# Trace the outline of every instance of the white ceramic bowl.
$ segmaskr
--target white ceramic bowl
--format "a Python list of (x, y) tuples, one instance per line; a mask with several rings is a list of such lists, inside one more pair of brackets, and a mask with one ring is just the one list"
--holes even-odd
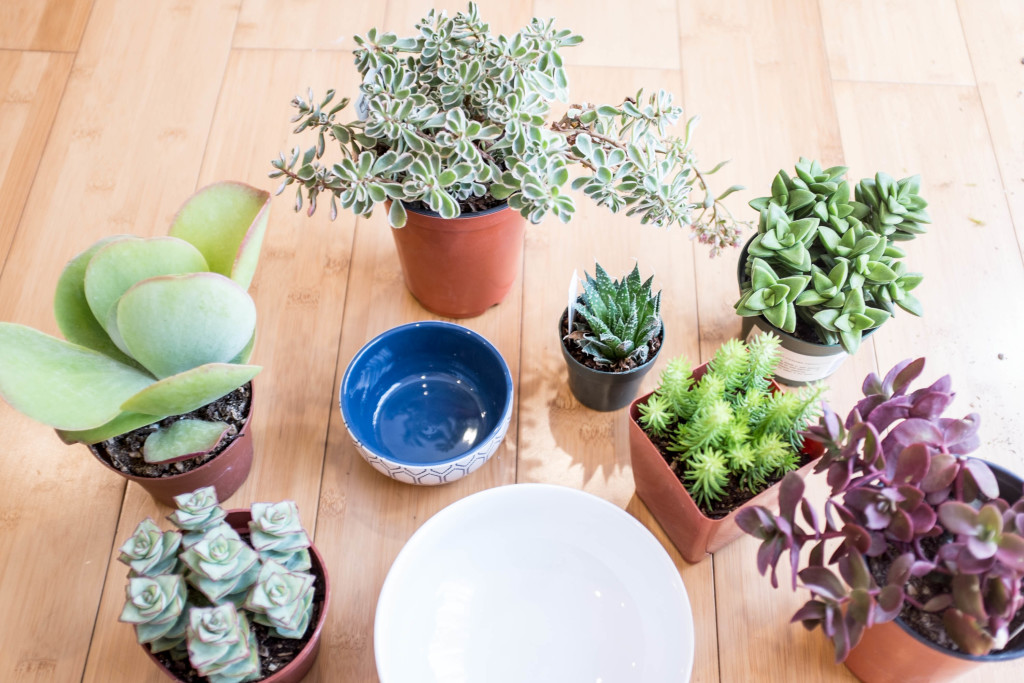
[(626, 683), (635, 682), (666, 683), (689, 680), (694, 654), (694, 631), (690, 605), (678, 571), (658, 541), (629, 514), (602, 499), (572, 488), (539, 484), (521, 484), (490, 489), (462, 499), (433, 516), (410, 539), (396, 559), (386, 579), (378, 601), (374, 632), (375, 658), (381, 683)]

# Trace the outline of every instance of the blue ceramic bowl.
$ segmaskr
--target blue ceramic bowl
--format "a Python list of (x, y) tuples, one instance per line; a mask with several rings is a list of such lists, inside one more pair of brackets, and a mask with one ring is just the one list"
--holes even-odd
[(344, 422), (360, 454), (379, 472), (405, 483), (433, 485), (452, 482), (476, 470), (491, 457), (506, 434), (511, 418), (513, 387), (509, 368), (496, 348), (481, 335), (460, 325), (439, 321), (425, 321), (403, 325), (384, 332), (361, 348), (347, 367), (340, 389), (340, 406)]

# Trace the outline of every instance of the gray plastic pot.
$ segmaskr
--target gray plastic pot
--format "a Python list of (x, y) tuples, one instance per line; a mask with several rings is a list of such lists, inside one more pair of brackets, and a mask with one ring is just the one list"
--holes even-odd
[[(629, 405), (638, 393), (643, 379), (652, 367), (661, 350), (661, 346), (644, 364), (625, 372), (609, 372), (592, 369), (578, 362), (569, 351), (561, 337), (562, 326), (567, 317), (568, 309), (565, 309), (559, 319), (556, 331), (559, 336), (562, 353), (567, 365), (569, 386), (576, 399), (583, 405), (594, 410), (606, 412), (617, 410)], [(664, 324), (660, 336), (663, 346), (664, 338)]]

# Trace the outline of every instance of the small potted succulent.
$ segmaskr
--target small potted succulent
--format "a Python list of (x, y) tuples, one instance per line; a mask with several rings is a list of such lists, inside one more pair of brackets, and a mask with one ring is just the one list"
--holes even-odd
[(834, 641), (836, 657), (863, 681), (948, 680), (983, 662), (1024, 657), (1024, 507), (1022, 479), (1003, 469), (967, 455), (979, 447), (977, 413), (958, 419), (942, 417), (954, 397), (949, 376), (911, 392), (911, 383), (922, 373), (924, 358), (899, 363), (881, 379), (873, 373), (863, 382), (864, 395), (843, 423), (828, 407), (817, 425), (807, 431), (806, 438), (822, 445), (825, 452), (815, 469), (826, 472), (831, 489), (822, 514), (804, 495), (804, 481), (788, 476), (781, 484), (778, 514), (762, 506), (743, 511), (737, 519), (744, 531), (762, 540), (757, 563), (762, 575), (771, 567), (773, 585), (777, 586), (776, 566), (789, 550), (794, 589), (799, 581), (813, 596), (792, 618), (809, 629), (820, 628)]
[(792, 178), (781, 169), (773, 181), (771, 195), (749, 202), (760, 214), (758, 232), (745, 247), (737, 270), (742, 295), (734, 307), (744, 319), (744, 335), (768, 330), (783, 338), (783, 358), (776, 377), (787, 385), (819, 380), (833, 373), (848, 354), (856, 353), (862, 338), (894, 315), (897, 306), (917, 316), (922, 314), (921, 304), (911, 292), (922, 280), (922, 274), (907, 271), (898, 242), (910, 240), (925, 231), (923, 224), (930, 222), (924, 199), (919, 196), (920, 176), (897, 180), (881, 172), (858, 183), (851, 201), (845, 166), (823, 169), (818, 162), (800, 158)]
[(825, 387), (819, 384), (786, 393), (771, 379), (779, 357), (779, 338), (763, 333), (746, 344), (733, 338), (721, 346), (711, 361), (693, 370), (684, 357), (674, 358), (662, 372), (657, 390), (634, 401), (630, 409), (630, 453), (637, 492), (687, 562), (695, 563), (741, 536), (735, 517), (746, 506), (769, 503), (778, 496), (778, 483), (787, 472), (798, 470), (805, 476), (817, 451), (805, 448), (800, 431), (820, 413), (819, 403)]
[[(417, 35), (405, 38), (374, 29), (356, 38), (355, 62), (363, 81), (356, 104), (357, 120), (346, 123), (337, 118), (350, 99), (335, 100), (333, 89), (318, 99), (312, 92), (294, 99), (296, 132), (311, 135), (314, 142), (306, 151), (299, 147), (273, 161), (272, 177), (281, 179), (279, 193), (294, 183), (296, 211), (307, 205), (310, 216), (328, 195), (332, 219), (340, 207), (368, 217), (378, 204), (386, 204), (407, 288), (429, 310), (449, 317), (473, 317), (502, 300), (512, 286), (522, 262), (524, 218), (536, 224), (550, 213), (566, 223), (576, 209), (567, 187), (572, 166), (582, 172), (571, 185), (613, 211), (639, 215), (643, 224), (692, 226), (696, 236), (716, 251), (739, 243), (739, 227), (719, 201), (737, 187), (714, 196), (705, 177), (722, 166), (700, 173), (690, 142), (696, 118), (689, 121), (681, 138), (667, 132), (684, 114), (665, 90), (646, 97), (642, 92), (611, 105), (573, 104), (560, 119), (549, 116), (553, 99), (568, 102), (568, 79), (560, 50), (582, 43), (581, 37), (538, 18), (514, 35), (493, 35), (472, 2), (466, 11), (450, 16), (434, 9), (416, 25)], [(328, 147), (336, 154), (336, 161), (328, 160)], [(698, 199), (690, 195), (696, 189), (704, 194)]]
[(558, 329), (563, 356), (568, 367), (569, 387), (580, 404), (599, 411), (611, 411), (624, 407), (634, 398), (643, 379), (659, 354), (664, 338), (663, 323), (660, 312), (661, 292), (652, 294), (653, 276), (643, 281), (637, 264), (627, 276), (614, 281), (600, 264), (596, 264), (594, 278), (586, 272), (582, 295), (568, 306), (560, 317)]
[(19, 324), (0, 322), (0, 395), (18, 411), (55, 428), (65, 443), (86, 443), (100, 462), (144, 487), (157, 500), (170, 506), (173, 496), (206, 485), (215, 485), (222, 500), (235, 491), (245, 479), (251, 466), (252, 446), (247, 424), (251, 413), (251, 381), (261, 368), (247, 363), (255, 340), (256, 308), (247, 290), (253, 277), (269, 215), (269, 193), (240, 183), (224, 182), (205, 187), (188, 200), (175, 217), (168, 236), (151, 238), (119, 236), (102, 239), (68, 263), (58, 281), (54, 304), (56, 321), (67, 342)]
[(265, 680), (275, 683), (295, 683), (303, 678), (316, 659), (330, 594), (325, 563), (303, 529), (295, 502), (254, 503), (249, 510), (222, 510), (212, 486), (175, 497), (177, 508), (168, 518), (178, 529), (163, 532), (151, 518), (144, 519), (121, 548), (118, 559), (130, 567), (125, 604), (119, 620), (134, 625), (139, 643), (162, 670), (175, 680), (190, 681), (201, 675), (213, 683)]

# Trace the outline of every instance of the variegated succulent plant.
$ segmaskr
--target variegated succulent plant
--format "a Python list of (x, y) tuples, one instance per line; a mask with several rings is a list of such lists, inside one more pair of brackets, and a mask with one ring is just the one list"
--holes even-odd
[[(433, 10), (417, 24), (418, 34), (408, 39), (374, 29), (356, 38), (355, 61), (362, 78), (355, 122), (344, 123), (336, 118), (349, 102), (347, 97), (335, 102), (333, 89), (318, 101), (312, 92), (294, 99), (296, 133), (310, 132), (316, 142), (303, 152), (300, 147), (274, 161), (271, 177), (281, 178), (280, 192), (294, 183), (296, 211), (306, 203), (311, 216), (322, 193), (330, 196), (330, 217), (337, 216), (338, 206), (368, 216), (376, 205), (391, 200), (388, 222), (396, 228), (406, 224), (405, 203), (415, 202), (448, 219), (484, 200), (492, 206), (504, 201), (535, 224), (551, 212), (565, 223), (575, 213), (575, 201), (566, 191), (572, 166), (583, 172), (571, 185), (610, 210), (640, 215), (642, 223), (693, 227), (695, 236), (717, 253), (724, 247), (738, 245), (740, 225), (720, 201), (739, 187), (735, 185), (716, 196), (707, 185), (707, 176), (722, 166), (700, 173), (690, 140), (697, 118), (690, 119), (681, 138), (668, 130), (682, 120), (683, 111), (664, 90), (647, 97), (641, 92), (612, 105), (571, 105), (564, 116), (548, 125), (552, 100), (568, 101), (568, 79), (560, 49), (582, 43), (581, 37), (537, 18), (513, 36), (493, 35), (473, 2), (467, 10), (449, 18), (446, 12)], [(338, 155), (337, 163), (324, 159), (329, 140)]]
[(864, 333), (881, 325), (893, 315), (897, 306), (917, 316), (923, 312), (920, 303), (911, 292), (923, 279), (921, 274), (909, 272), (902, 260), (906, 254), (894, 242), (909, 240), (926, 231), (922, 225), (930, 222), (924, 198), (919, 197), (920, 179), (917, 175), (897, 181), (881, 172), (859, 182), (852, 200), (845, 167), (822, 168), (818, 162), (800, 158), (793, 177), (780, 170), (773, 181), (770, 196), (755, 199), (749, 204), (760, 212), (758, 233), (749, 244), (744, 273), (748, 277), (735, 310), (742, 316), (761, 316), (781, 330), (792, 334), (801, 321), (814, 331), (822, 344), (840, 344), (849, 353), (855, 353)]
[[(65, 442), (96, 443), (174, 415), (186, 414), (225, 395), (251, 380), (261, 369), (248, 363), (255, 338), (256, 308), (247, 290), (254, 275), (268, 219), (269, 194), (241, 183), (223, 182), (203, 188), (188, 200), (174, 218), (168, 236), (149, 238), (118, 236), (102, 239), (69, 262), (58, 280), (54, 305), (57, 323), (67, 342), (19, 324), (0, 322), (0, 395), (19, 411), (54, 428)], [(223, 423), (180, 420), (150, 435), (143, 450), (148, 462), (169, 462), (213, 449), (229, 427)]]
[(212, 486), (175, 497), (177, 510), (168, 517), (180, 531), (162, 531), (150, 518), (142, 521), (131, 538), (122, 546), (119, 559), (131, 567), (121, 621), (135, 625), (138, 640), (154, 653), (170, 651), (173, 658), (188, 656), (193, 669), (210, 680), (225, 683), (257, 679), (260, 672), (257, 644), (250, 622), (266, 626), (270, 638), (302, 639), (308, 630), (313, 613), (316, 577), (310, 572), (309, 537), (301, 525), (295, 502), (256, 503), (251, 508), (250, 543), (261, 549), (258, 553), (227, 523)]
[(566, 338), (568, 343), (574, 343), (600, 365), (618, 369), (627, 369), (647, 363), (650, 351), (650, 342), (662, 332), (662, 319), (660, 313), (661, 292), (652, 294), (653, 276), (642, 281), (637, 264), (628, 275), (618, 280), (612, 279), (600, 264), (595, 264), (595, 276), (585, 273), (584, 288), (579, 301), (574, 307), (573, 326)]

